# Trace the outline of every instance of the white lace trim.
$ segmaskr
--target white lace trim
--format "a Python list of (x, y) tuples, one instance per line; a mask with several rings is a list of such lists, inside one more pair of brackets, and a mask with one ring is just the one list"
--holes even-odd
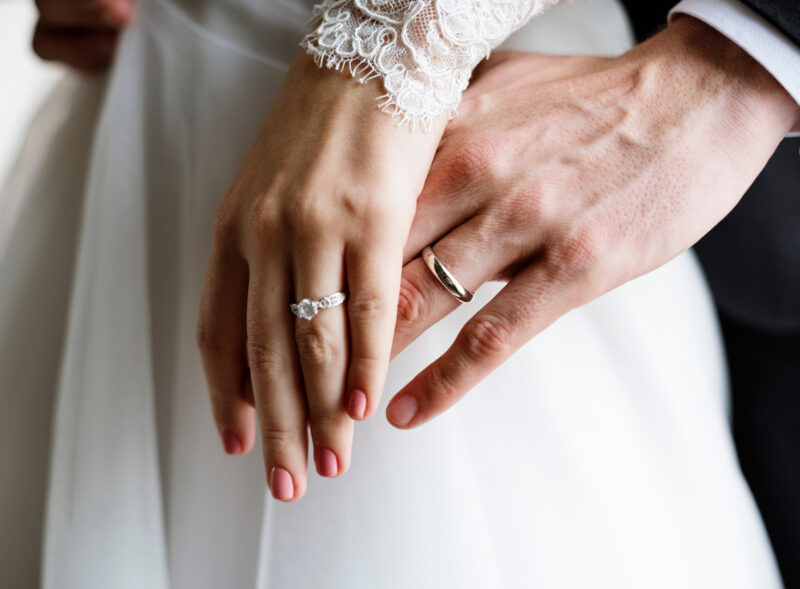
[(475, 66), (509, 35), (559, 0), (325, 0), (315, 7), (309, 33), (300, 44), (319, 66), (340, 70), (346, 69), (361, 82), (378, 77), (382, 79), (386, 93), (379, 98), (380, 109), (403, 118), (401, 122), (428, 129), (435, 118), (446, 112), (453, 116)]

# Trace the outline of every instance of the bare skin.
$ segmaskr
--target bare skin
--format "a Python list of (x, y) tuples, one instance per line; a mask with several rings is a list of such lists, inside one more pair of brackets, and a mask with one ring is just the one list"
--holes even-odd
[(461, 116), (449, 124), (421, 195), (406, 251), (393, 355), (458, 305), (416, 257), (428, 243), (468, 289), (493, 279), (509, 283), (466, 324), (449, 350), (399, 391), (387, 409), (388, 420), (399, 428), (416, 428), (447, 409), (524, 344), (563, 314), (663, 264), (690, 247), (733, 208), (800, 115), (800, 107), (766, 71), (727, 38), (691, 17), (682, 17), (666, 30), (618, 59), (566, 58), (527, 54), (499, 54), (481, 67), (460, 108)]
[[(310, 425), (319, 475), (340, 476), (349, 468), (354, 420), (372, 417), (379, 402), (389, 359), (459, 304), (433, 278), (417, 255), (430, 242), (451, 270), (472, 290), (490, 279), (508, 282), (506, 288), (465, 326), (450, 349), (400, 391), (386, 412), (390, 422), (401, 428), (416, 428), (447, 409), (520, 347), (567, 311), (659, 266), (691, 246), (731, 210), (800, 114), (798, 106), (768, 73), (729, 40), (688, 16), (619, 59), (501, 53), (479, 67), (455, 119), (442, 137), (443, 120), (428, 134), (413, 134), (376, 109), (374, 100), (382, 91), (377, 80), (361, 87), (346, 75), (316, 68), (305, 55), (297, 59), (237, 178), (217, 213), (214, 242), (198, 322), (198, 337), (215, 415), (226, 452), (239, 455), (253, 448), (258, 414), (268, 482), (276, 498), (294, 502), (304, 495), (307, 477), (307, 429)], [(118, 33), (132, 20), (131, 0), (39, 0), (41, 17), (33, 43), (39, 55), (91, 71), (109, 63)], [(311, 322), (292, 318), (288, 311), (289, 301), (341, 291), (346, 284), (352, 296), (344, 307), (326, 311)]]
[[(218, 428), (226, 451), (234, 455), (249, 451), (255, 442), (257, 411), (269, 487), (280, 500), (293, 501), (304, 495), (307, 473), (308, 428), (314, 443), (318, 474), (337, 477), (349, 468), (354, 419), (366, 419), (375, 413), (384, 385), (394, 328), (403, 252), (416, 202), (445, 124), (443, 119), (428, 133), (412, 133), (376, 108), (376, 98), (384, 92), (378, 80), (361, 85), (344, 73), (319, 68), (303, 54), (294, 63), (241, 170), (217, 214), (213, 250), (202, 297), (197, 334)], [(133, 19), (134, 3), (130, 0), (37, 0), (40, 17), (34, 36), (34, 48), (41, 57), (85, 70), (100, 70), (110, 62), (118, 35)], [(346, 288), (351, 292), (346, 305), (325, 311), (312, 322), (294, 318), (289, 311), (290, 301), (327, 295)]]
[[(294, 63), (265, 122), (216, 217), (214, 243), (199, 312), (198, 338), (217, 422), (226, 450), (234, 455), (248, 451), (254, 442), (253, 404), (258, 413), (267, 477), (273, 496), (286, 502), (299, 499), (306, 489), (307, 422), (310, 426), (318, 474), (336, 478), (349, 468), (355, 419), (366, 419), (375, 413), (384, 386), (394, 330), (404, 247), (416, 205), (444, 126), (443, 121), (429, 133), (414, 133), (376, 108), (375, 99), (383, 92), (377, 79), (362, 86), (345, 73), (318, 68), (308, 56), (300, 55)], [(345, 305), (325, 310), (311, 321), (291, 316), (289, 304), (300, 299), (326, 296), (346, 288), (350, 293)]]

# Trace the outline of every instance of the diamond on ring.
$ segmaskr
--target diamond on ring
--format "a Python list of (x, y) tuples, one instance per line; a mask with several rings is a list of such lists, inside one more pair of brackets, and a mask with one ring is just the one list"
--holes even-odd
[(347, 295), (343, 292), (338, 292), (331, 295), (317, 299), (305, 298), (298, 302), (290, 304), (290, 308), (293, 314), (298, 317), (303, 319), (310, 320), (318, 314), (321, 309), (326, 309), (334, 307), (343, 303)]

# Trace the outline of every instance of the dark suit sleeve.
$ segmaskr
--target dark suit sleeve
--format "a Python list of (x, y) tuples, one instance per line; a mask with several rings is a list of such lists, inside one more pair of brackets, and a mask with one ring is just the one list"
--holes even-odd
[[(800, 46), (800, 0), (738, 0), (763, 16), (793, 40)], [(666, 23), (668, 12), (677, 4), (679, 0), (622, 0), (630, 17), (638, 39), (643, 40), (655, 32)]]
[(745, 4), (752, 8), (785, 33), (790, 38), (800, 45), (800, 0), (740, 0)]

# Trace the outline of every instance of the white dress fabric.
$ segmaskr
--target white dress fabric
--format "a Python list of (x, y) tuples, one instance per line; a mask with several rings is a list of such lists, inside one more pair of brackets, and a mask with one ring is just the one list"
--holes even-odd
[[(187, 12), (166, 0), (139, 0), (137, 23), (125, 34), (108, 80), (66, 79), (42, 111), (9, 183), (0, 213), (0, 463), (5, 480), (0, 490), (2, 587), (37, 587), (41, 544), (41, 585), (47, 589), (217, 589), (586, 588), (779, 588), (778, 573), (758, 511), (737, 464), (727, 416), (727, 392), (719, 337), (706, 287), (690, 253), (564, 317), (517, 353), (449, 412), (417, 430), (397, 431), (382, 416), (390, 396), (447, 347), (467, 317), (501, 288), (494, 283), (479, 290), (475, 300), (430, 330), (392, 363), (382, 406), (374, 418), (356, 427), (351, 469), (339, 479), (322, 479), (310, 469), (307, 495), (295, 504), (278, 503), (268, 495), (259, 448), (244, 458), (225, 457), (214, 425), (194, 335), (199, 296), (210, 248), (212, 219), (280, 85), (311, 15), (311, 2), (294, 0), (226, 0)], [(617, 4), (596, 0), (561, 6), (523, 28), (508, 43), (516, 48), (617, 53), (630, 41)]]

